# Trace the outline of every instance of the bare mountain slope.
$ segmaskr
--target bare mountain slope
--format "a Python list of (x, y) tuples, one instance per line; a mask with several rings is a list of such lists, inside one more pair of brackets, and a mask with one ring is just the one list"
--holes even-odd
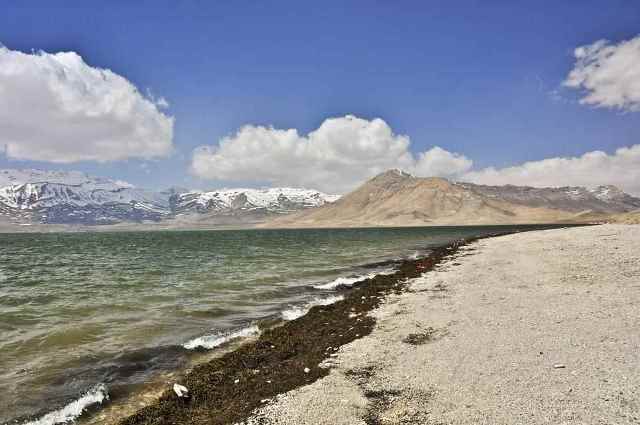
[(411, 226), (439, 224), (496, 224), (549, 222), (572, 219), (574, 212), (518, 204), (486, 196), (440, 178), (417, 178), (397, 170), (390, 170), (373, 178), (357, 189), (332, 204), (278, 218), (267, 223), (267, 227), (351, 227), (374, 226)]
[(489, 186), (466, 183), (455, 183), (459, 186), (491, 199), (496, 199), (525, 206), (549, 208), (580, 213), (587, 211), (595, 213), (622, 213), (640, 209), (640, 199), (627, 194), (615, 186), (601, 186), (591, 189), (579, 187), (537, 188), (533, 187), (508, 185), (502, 186)]

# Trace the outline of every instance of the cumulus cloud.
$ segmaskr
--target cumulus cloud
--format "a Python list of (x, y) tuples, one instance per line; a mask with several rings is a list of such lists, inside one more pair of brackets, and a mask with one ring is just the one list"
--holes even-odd
[(415, 164), (411, 169), (413, 173), (419, 176), (439, 176), (453, 178), (471, 169), (473, 162), (464, 156), (456, 153), (452, 153), (437, 146), (427, 151), (418, 154), (418, 158)]
[(528, 162), (515, 166), (500, 169), (490, 168), (466, 173), (460, 177), (461, 180), (490, 185), (502, 185), (507, 184), (540, 187), (579, 186), (593, 187), (605, 184), (614, 184), (629, 193), (640, 196), (640, 144), (617, 149), (613, 154), (597, 151), (588, 152), (579, 157), (564, 158), (560, 157)]
[(529, 162), (509, 167), (472, 170), (473, 161), (463, 155), (450, 152), (437, 146), (416, 154), (410, 152), (411, 142), (407, 136), (395, 134), (388, 124), (380, 119), (367, 120), (351, 116), (326, 119), (318, 128), (305, 136), (294, 129), (285, 130), (249, 125), (241, 128), (236, 134), (223, 138), (216, 146), (201, 146), (193, 152), (191, 167), (193, 174), (201, 178), (221, 181), (265, 183), (277, 186), (303, 186), (335, 193), (343, 193), (356, 187), (366, 179), (392, 168), (398, 168), (418, 176), (438, 176), (460, 181), (491, 185), (507, 184), (540, 187), (580, 186), (593, 187), (606, 184), (613, 184), (632, 194), (640, 195), (640, 145), (620, 148), (611, 155), (601, 151), (588, 152), (578, 157), (558, 157)]
[(64, 52), (53, 54), (42, 52), (30, 54), (10, 50), (0, 44), (0, 145), (4, 145), (6, 155), (11, 159), (33, 160), (63, 163), (82, 161), (110, 161), (131, 158), (150, 158), (168, 156), (173, 148), (173, 118), (162, 113), (159, 108), (168, 106), (167, 100), (142, 95), (127, 79), (109, 70), (91, 67), (75, 52)]
[(640, 111), (640, 35), (632, 39), (614, 45), (605, 40), (600, 40), (594, 43), (576, 48), (574, 52), (576, 63), (563, 84), (567, 87), (584, 90), (580, 103), (606, 108), (614, 108), (629, 111)]
[(327, 119), (315, 130), (304, 136), (295, 129), (282, 130), (269, 127), (249, 125), (242, 127), (236, 134), (223, 138), (216, 146), (201, 146), (194, 151), (191, 165), (192, 173), (201, 178), (228, 181), (258, 181), (280, 186), (304, 186), (339, 193), (352, 189), (365, 179), (391, 168), (398, 168), (420, 175), (452, 177), (471, 169), (472, 163), (469, 159), (437, 147), (414, 156), (410, 150), (410, 140), (407, 136), (395, 134), (387, 123), (381, 119), (368, 120), (349, 116)]

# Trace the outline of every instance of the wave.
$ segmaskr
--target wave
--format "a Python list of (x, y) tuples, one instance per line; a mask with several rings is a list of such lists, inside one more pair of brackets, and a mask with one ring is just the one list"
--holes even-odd
[(332, 281), (327, 283), (318, 285), (314, 285), (313, 288), (325, 290), (330, 289), (335, 289), (339, 287), (348, 287), (352, 286), (356, 283), (367, 279), (371, 279), (379, 275), (389, 275), (394, 273), (397, 271), (394, 269), (387, 269), (380, 271), (367, 273), (367, 274), (350, 277), (339, 277)]
[(313, 307), (318, 306), (326, 306), (335, 303), (344, 299), (345, 298), (341, 295), (324, 298), (317, 298), (313, 300), (302, 306), (298, 306), (285, 310), (281, 313), (284, 320), (291, 321), (303, 316)]
[(48, 413), (36, 420), (23, 423), (23, 425), (51, 425), (68, 423), (74, 421), (79, 417), (90, 407), (97, 404), (101, 404), (105, 401), (109, 400), (109, 395), (106, 385), (102, 384), (98, 384), (83, 395), (79, 399), (75, 400), (58, 410)]
[(234, 331), (202, 336), (193, 339), (182, 345), (185, 348), (191, 350), (199, 348), (212, 349), (232, 340), (239, 338), (244, 338), (252, 336), (256, 336), (260, 334), (260, 330), (257, 326), (254, 325)]

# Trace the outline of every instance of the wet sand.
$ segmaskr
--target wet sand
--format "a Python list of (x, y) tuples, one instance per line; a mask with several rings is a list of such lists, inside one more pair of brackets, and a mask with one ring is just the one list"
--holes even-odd
[(640, 424), (640, 226), (608, 225), (530, 232), (480, 240), (462, 248), (431, 272), (411, 280), (403, 292), (388, 296), (381, 306), (369, 315), (377, 321), (370, 334), (342, 347), (322, 364), (331, 371), (313, 383), (268, 400), (245, 424)]

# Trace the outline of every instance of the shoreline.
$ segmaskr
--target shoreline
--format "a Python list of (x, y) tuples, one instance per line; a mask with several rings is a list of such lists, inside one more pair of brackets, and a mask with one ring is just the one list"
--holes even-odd
[(332, 371), (320, 380), (273, 398), (238, 425), (272, 425), (511, 424), (637, 424), (640, 420), (640, 350), (640, 227), (629, 225), (606, 225), (521, 233), (482, 239), (459, 249), (430, 272), (412, 280), (404, 292), (389, 295), (383, 305), (371, 313), (377, 322), (372, 334), (341, 347), (336, 358), (324, 362)]
[[(506, 230), (496, 225), (496, 232), (467, 238), (439, 246), (424, 248), (427, 257), (410, 257), (391, 259), (359, 266), (365, 268), (378, 268), (392, 264), (397, 268), (391, 273), (370, 274), (364, 273), (361, 280), (340, 278), (347, 281), (344, 286), (323, 284), (313, 288), (325, 290), (330, 289), (332, 294), (342, 298), (335, 304), (311, 303), (295, 308), (292, 316), (283, 315), (279, 320), (264, 318), (252, 323), (251, 327), (259, 326), (263, 336), (253, 334), (238, 338), (224, 336), (225, 342), (209, 347), (205, 344), (199, 348), (195, 340), (206, 340), (212, 336), (218, 338), (223, 335), (203, 335), (182, 345), (188, 350), (183, 361), (184, 365), (177, 369), (166, 370), (145, 383), (129, 386), (117, 384), (105, 397), (106, 402), (84, 408), (75, 415), (80, 424), (112, 423), (124, 423), (146, 409), (174, 396), (170, 388), (174, 382), (185, 384), (183, 376), (222, 358), (222, 365), (214, 371), (219, 374), (238, 375), (238, 371), (246, 368), (241, 359), (242, 367), (235, 370), (223, 370), (226, 356), (232, 357), (248, 346), (259, 344), (266, 333), (275, 332), (274, 341), (285, 339), (283, 344), (277, 344), (285, 350), (269, 349), (269, 360), (273, 361), (273, 356), (288, 359), (290, 353), (286, 351), (293, 346), (301, 347), (299, 351), (307, 351), (315, 348), (303, 343), (307, 335), (317, 334), (318, 321), (328, 317), (335, 330), (351, 327), (359, 331), (348, 332), (327, 339), (334, 350), (372, 332), (373, 324), (364, 323), (367, 313), (378, 308), (383, 300), (390, 294), (403, 292), (408, 281), (431, 269), (466, 243), (507, 234), (556, 228), (552, 225), (541, 225), (534, 228), (527, 226)], [(269, 385), (278, 395), (321, 378), (325, 375), (309, 373), (302, 379), (284, 379), (283, 381), (293, 381), (293, 385)], [(324, 357), (319, 358), (302, 353), (301, 357), (312, 359), (305, 362), (319, 364), (325, 359), (334, 357), (331, 352), (323, 352)], [(269, 398), (269, 392), (260, 391), (258, 402), (244, 414), (250, 414), (254, 407), (260, 407), (265, 399)], [(302, 322), (284, 337), (277, 332), (295, 322)], [(253, 389), (249, 386), (240, 393), (244, 396)], [(259, 349), (249, 354), (260, 356)], [(132, 423), (147, 423), (139, 418)], [(36, 420), (42, 415), (34, 415), (31, 420)], [(193, 398), (187, 407), (191, 408), (193, 404)], [(239, 388), (234, 382), (232, 390)], [(271, 368), (275, 369), (278, 364), (273, 364)], [(192, 348), (186, 346), (193, 342)], [(133, 414), (129, 419), (124, 417)], [(215, 423), (229, 423), (224, 421)]]
[(281, 325), (263, 330), (257, 340), (241, 344), (238, 348), (212, 360), (195, 366), (179, 383), (189, 389), (191, 397), (188, 401), (178, 398), (170, 388), (165, 390), (159, 399), (128, 417), (116, 422), (121, 425), (169, 423), (194, 424), (233, 424), (246, 420), (269, 399), (297, 388), (313, 383), (329, 374), (330, 369), (321, 364), (335, 356), (339, 348), (372, 332), (376, 321), (369, 313), (379, 307), (388, 295), (402, 293), (410, 281), (431, 270), (466, 244), (482, 239), (505, 235), (528, 230), (515, 230), (459, 240), (433, 249), (425, 258), (403, 260), (395, 273), (378, 275), (358, 282), (344, 291), (337, 292), (345, 298), (329, 305), (314, 306), (304, 315)]

